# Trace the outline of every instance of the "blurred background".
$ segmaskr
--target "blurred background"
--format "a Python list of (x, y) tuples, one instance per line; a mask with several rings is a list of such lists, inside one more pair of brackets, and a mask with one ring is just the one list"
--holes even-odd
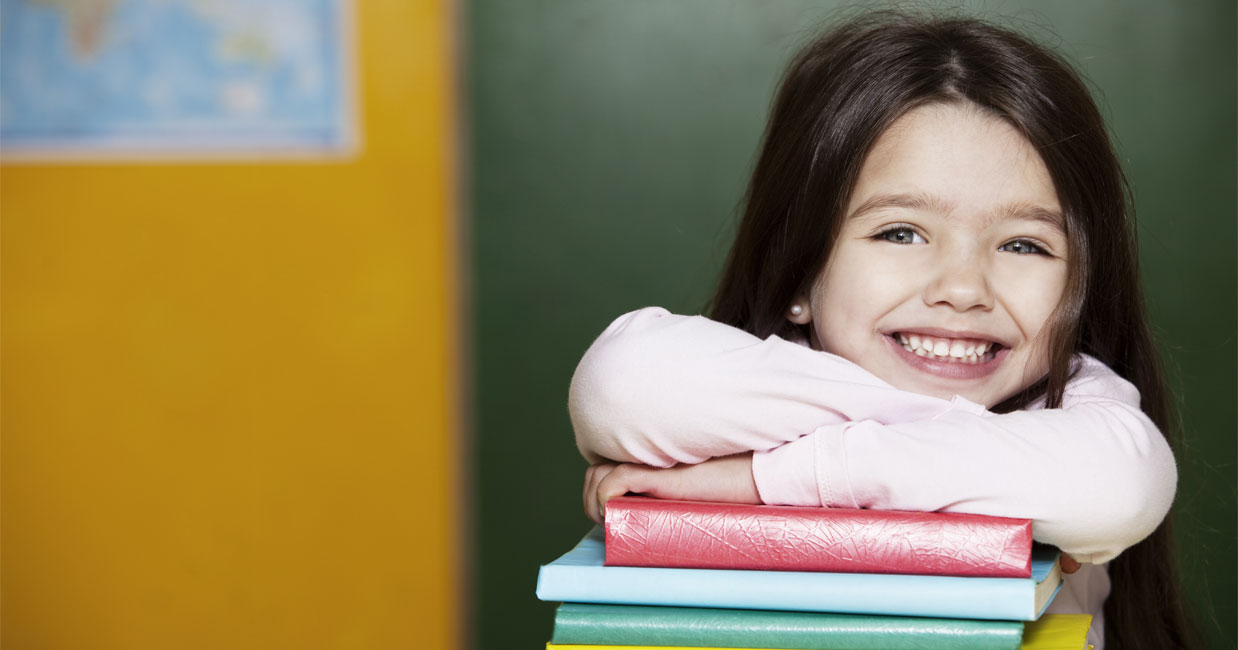
[[(10, 648), (537, 648), (549, 638), (553, 606), (533, 598), (538, 566), (567, 551), (589, 527), (579, 504), (585, 462), (576, 454), (564, 403), (571, 370), (592, 339), (619, 313), (654, 303), (681, 312), (700, 312), (724, 258), (777, 77), (796, 47), (857, 5), (838, 2), (727, 0), (417, 0), (0, 0), (0, 400), (0, 642)], [(1175, 515), (1180, 559), (1191, 603), (1214, 648), (1236, 647), (1236, 386), (1238, 59), (1234, 3), (1098, 2), (996, 1), (912, 5), (958, 8), (1020, 28), (1068, 56), (1092, 83), (1134, 187), (1146, 284), (1155, 325), (1174, 379), (1185, 439)]]

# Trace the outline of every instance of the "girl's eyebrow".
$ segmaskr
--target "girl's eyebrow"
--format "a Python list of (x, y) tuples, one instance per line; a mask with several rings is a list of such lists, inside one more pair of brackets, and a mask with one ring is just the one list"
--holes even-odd
[(904, 208), (926, 210), (945, 213), (949, 211), (950, 206), (938, 197), (922, 193), (907, 193), (897, 194), (879, 193), (870, 197), (857, 207), (847, 218), (849, 220), (862, 218), (868, 215), (868, 213), (887, 208)]
[[(950, 212), (954, 206), (940, 197), (922, 192), (893, 194), (882, 193), (871, 196), (847, 216), (846, 220), (862, 219), (872, 212), (887, 208), (904, 208), (924, 210), (945, 214)], [(1063, 235), (1065, 231), (1063, 214), (1059, 210), (1025, 202), (1016, 202), (999, 207), (991, 213), (987, 223), (1003, 219), (1029, 221), (1048, 225)]]

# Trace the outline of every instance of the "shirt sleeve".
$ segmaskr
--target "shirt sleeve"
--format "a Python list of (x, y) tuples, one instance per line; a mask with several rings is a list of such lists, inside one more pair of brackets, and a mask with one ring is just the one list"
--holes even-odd
[(678, 316), (653, 306), (626, 314), (612, 323), (589, 348), (574, 373), (569, 392), (569, 412), (580, 451), (589, 462), (608, 460), (666, 467), (679, 463), (698, 463), (713, 457), (777, 447), (826, 425), (861, 420), (890, 424), (927, 419), (949, 411), (954, 402), (895, 389), (848, 360), (772, 336), (765, 339), (700, 316)]
[(1062, 408), (1030, 410), (998, 415), (979, 408), (957, 408), (925, 421), (889, 425), (867, 420), (827, 425), (798, 440), (753, 456), (754, 477), (763, 501), (835, 507), (964, 512), (1033, 519), (1035, 539), (1055, 545), (1082, 561), (1105, 562), (1153, 532), (1168, 512), (1175, 492), (1177, 475), (1173, 455), (1164, 437), (1139, 408), (1136, 389), (1095, 359), (1082, 357)]

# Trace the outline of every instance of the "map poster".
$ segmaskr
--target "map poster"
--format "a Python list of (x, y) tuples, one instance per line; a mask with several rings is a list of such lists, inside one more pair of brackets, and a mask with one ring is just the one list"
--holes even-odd
[(176, 158), (346, 156), (357, 149), (354, 100), (351, 11), (350, 0), (0, 0), (0, 154), (5, 160), (139, 157)]

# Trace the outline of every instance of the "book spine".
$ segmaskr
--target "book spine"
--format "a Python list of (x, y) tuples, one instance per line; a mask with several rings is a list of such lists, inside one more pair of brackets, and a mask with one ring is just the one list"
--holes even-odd
[(601, 605), (565, 603), (556, 612), (552, 644), (639, 646), (720, 646), (740, 648), (792, 648), (814, 650), (882, 648), (888, 650), (1017, 650), (1024, 629), (1020, 622), (895, 617), (664, 607)]
[(952, 513), (931, 513), (687, 502), (622, 496), (606, 503), (606, 566), (765, 570), (1025, 578), (1031, 575), (1031, 520)]

